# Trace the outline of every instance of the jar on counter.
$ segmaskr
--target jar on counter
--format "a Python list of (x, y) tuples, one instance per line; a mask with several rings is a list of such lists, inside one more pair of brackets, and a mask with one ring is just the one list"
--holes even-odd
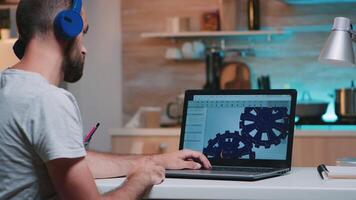
[(260, 4), (259, 0), (248, 0), (248, 4), (247, 8), (248, 14), (248, 29), (251, 30), (259, 30), (260, 28)]

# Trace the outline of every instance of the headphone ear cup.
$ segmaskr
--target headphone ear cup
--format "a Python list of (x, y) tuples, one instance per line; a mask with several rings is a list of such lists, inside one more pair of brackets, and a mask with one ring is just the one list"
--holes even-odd
[(70, 10), (66, 10), (61, 12), (56, 16), (54, 23), (54, 27), (56, 32), (63, 38), (67, 40), (69, 40), (73, 39), (79, 35), (82, 31), (83, 27), (83, 20), (81, 16), (81, 15), (74, 11)]
[(26, 46), (24, 41), (20, 39), (18, 39), (15, 43), (13, 47), (13, 50), (18, 59), (20, 59), (20, 61), (23, 57), (25, 53)]

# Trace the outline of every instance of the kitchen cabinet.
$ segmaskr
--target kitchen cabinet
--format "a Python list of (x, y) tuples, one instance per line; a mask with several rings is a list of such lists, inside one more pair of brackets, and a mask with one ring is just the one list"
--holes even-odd
[[(356, 131), (312, 131), (296, 130), (293, 147), (293, 159), (292, 166), (299, 167), (314, 167), (322, 163), (329, 165), (335, 165), (338, 158), (347, 157), (356, 157)], [(139, 154), (143, 155), (172, 152), (179, 150), (179, 141), (180, 129), (176, 128), (170, 129), (157, 128), (159, 129), (114, 129), (109, 132), (112, 138), (112, 152), (122, 154)]]
[(179, 136), (180, 134), (178, 129), (117, 129), (109, 131), (112, 138), (112, 152), (120, 154), (133, 154), (146, 155), (153, 154), (166, 153), (173, 152), (178, 150), (179, 142)]
[(296, 132), (293, 147), (293, 152), (292, 156), (293, 160), (293, 166), (313, 167), (317, 166), (322, 163), (329, 165), (336, 165), (336, 160), (343, 157), (356, 157), (356, 132), (330, 132), (326, 131), (324, 132)]
[(16, 40), (17, 39), (9, 39), (5, 40), (0, 40), (0, 53), (1, 57), (0, 62), (0, 71), (4, 70), (4, 69), (9, 67), (13, 65), (18, 62), (18, 59), (13, 52), (12, 48)]

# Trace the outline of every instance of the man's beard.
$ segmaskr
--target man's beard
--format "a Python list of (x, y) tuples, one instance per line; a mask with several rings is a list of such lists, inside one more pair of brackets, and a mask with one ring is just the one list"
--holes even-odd
[(76, 82), (80, 80), (83, 74), (84, 65), (84, 61), (85, 57), (82, 54), (76, 42), (74, 40), (74, 42), (68, 45), (64, 53), (64, 58), (62, 62), (62, 68), (64, 75), (64, 81), (67, 82), (72, 83)]

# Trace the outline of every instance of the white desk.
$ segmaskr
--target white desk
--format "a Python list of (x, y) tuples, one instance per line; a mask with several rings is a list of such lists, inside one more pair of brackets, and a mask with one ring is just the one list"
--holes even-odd
[[(224, 199), (255, 200), (259, 199), (268, 200), (285, 200), (289, 199), (298, 200), (356, 200), (356, 180), (321, 180), (315, 168), (293, 168), (292, 172), (286, 175), (254, 182), (226, 181), (205, 180), (187, 179), (167, 179), (161, 184), (153, 187), (151, 191), (146, 194), (146, 198), (151, 199)], [(122, 177), (117, 179), (110, 179), (96, 180), (97, 187), (101, 193), (107, 192), (119, 187), (124, 180)]]

